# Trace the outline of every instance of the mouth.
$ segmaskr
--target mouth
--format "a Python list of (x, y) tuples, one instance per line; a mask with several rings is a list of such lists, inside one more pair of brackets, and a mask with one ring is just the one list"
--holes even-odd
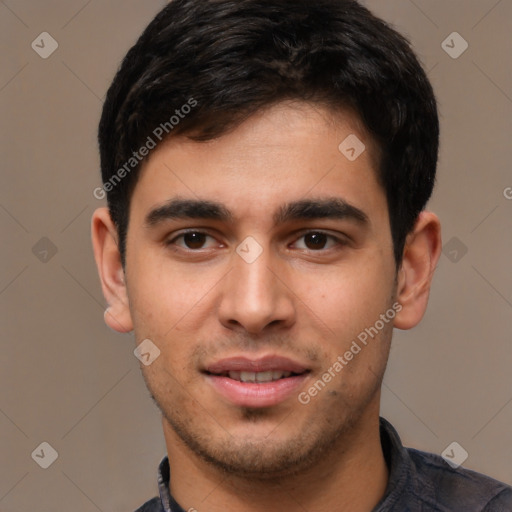
[(258, 372), (244, 371), (232, 371), (222, 374), (216, 374), (219, 376), (227, 377), (233, 380), (246, 383), (265, 383), (272, 382), (298, 375), (299, 374), (281, 370), (271, 370), (269, 371)]
[(238, 357), (221, 360), (207, 366), (203, 372), (207, 381), (219, 396), (232, 405), (257, 408), (274, 406), (280, 404), (296, 393), (311, 370), (302, 364), (287, 358), (272, 356), (258, 359), (251, 359), (244, 357)]

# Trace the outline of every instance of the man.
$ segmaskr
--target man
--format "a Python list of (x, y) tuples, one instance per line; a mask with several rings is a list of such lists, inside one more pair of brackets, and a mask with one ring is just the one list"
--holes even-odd
[(379, 417), (380, 391), (394, 327), (408, 330), (419, 323), (426, 309), (431, 281), (441, 250), (440, 223), (436, 215), (424, 209), (434, 186), (439, 132), (436, 104), (430, 83), (405, 39), (353, 0), (174, 0), (157, 15), (125, 58), (107, 95), (99, 130), (103, 186), (109, 205), (94, 212), (92, 227), (95, 256), (108, 308), (104, 316), (107, 324), (121, 333), (134, 330), (145, 382), (161, 412), (167, 453), (159, 468), (160, 496), (146, 503), (139, 511), (352, 511), (512, 511), (512, 488), (466, 469), (454, 469), (439, 456), (404, 448), (391, 424)]

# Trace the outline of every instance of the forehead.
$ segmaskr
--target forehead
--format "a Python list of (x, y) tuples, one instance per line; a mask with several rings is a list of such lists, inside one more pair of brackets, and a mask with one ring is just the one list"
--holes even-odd
[(174, 198), (213, 200), (237, 215), (267, 216), (275, 221), (279, 206), (310, 197), (338, 197), (356, 207), (371, 204), (377, 208), (386, 207), (384, 192), (377, 181), (378, 147), (368, 135), (358, 117), (350, 111), (332, 113), (319, 106), (297, 102), (283, 102), (255, 114), (235, 129), (214, 140), (203, 142), (192, 141), (185, 136), (170, 137), (155, 148), (143, 166), (132, 199), (132, 208), (141, 214)]

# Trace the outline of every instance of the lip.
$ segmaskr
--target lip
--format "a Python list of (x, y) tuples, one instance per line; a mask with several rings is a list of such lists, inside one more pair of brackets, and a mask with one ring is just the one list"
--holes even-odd
[(288, 358), (280, 356), (267, 356), (257, 359), (252, 359), (242, 356), (237, 356), (224, 359), (218, 361), (210, 364), (206, 367), (205, 371), (209, 373), (216, 374), (226, 373), (230, 371), (244, 371), (253, 372), (276, 371), (280, 370), (295, 373), (303, 373), (309, 369), (300, 363), (294, 361)]
[[(251, 359), (241, 356), (224, 359), (208, 365), (204, 373), (207, 381), (217, 393), (231, 404), (239, 407), (260, 408), (276, 406), (292, 396), (296, 395), (309, 374), (309, 369), (302, 364), (285, 357), (269, 356), (257, 359)], [(230, 371), (242, 371), (253, 372), (276, 371), (280, 370), (299, 374), (284, 378), (275, 381), (263, 383), (242, 382), (230, 378), (224, 374)]]

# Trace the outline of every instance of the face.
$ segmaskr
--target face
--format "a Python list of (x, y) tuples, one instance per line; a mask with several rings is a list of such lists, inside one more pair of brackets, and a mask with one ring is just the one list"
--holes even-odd
[[(375, 149), (355, 117), (348, 112), (331, 119), (324, 110), (306, 104), (282, 103), (254, 116), (231, 133), (211, 142), (192, 142), (182, 137), (169, 140), (154, 150), (144, 167), (132, 197), (126, 249), (126, 285), (130, 315), (138, 343), (149, 338), (161, 354), (142, 371), (148, 387), (163, 414), (166, 436), (175, 437), (206, 460), (238, 474), (277, 474), (314, 463), (326, 450), (378, 412), (379, 390), (389, 351), (396, 289), (395, 265), (385, 192), (376, 180)], [(354, 162), (339, 150), (340, 144), (354, 134), (367, 148)]]

